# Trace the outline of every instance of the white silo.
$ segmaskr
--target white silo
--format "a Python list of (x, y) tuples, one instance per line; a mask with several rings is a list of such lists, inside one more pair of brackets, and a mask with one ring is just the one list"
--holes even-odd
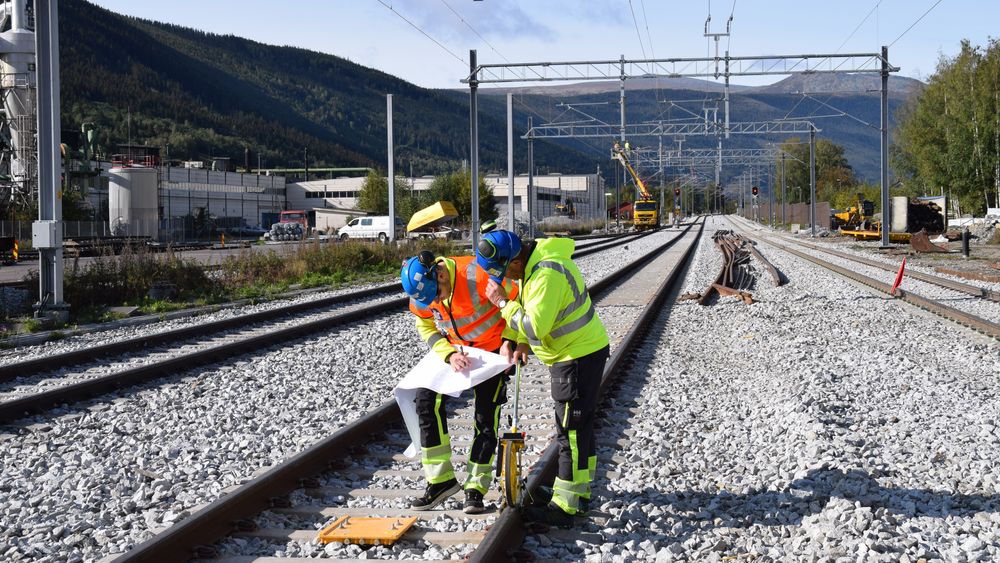
[(29, 196), (35, 189), (37, 174), (35, 136), (37, 126), (36, 105), (35, 39), (34, 32), (30, 29), (26, 9), (27, 0), (7, 0), (0, 3), (0, 30), (5, 30), (0, 33), (0, 87), (3, 91), (3, 108), (5, 125), (9, 128), (12, 148), (9, 170), (0, 170), (0, 173), (8, 172), (15, 184)]
[(113, 235), (147, 236), (156, 241), (158, 232), (158, 191), (157, 172), (155, 168), (136, 166), (114, 166), (109, 171), (109, 218)]

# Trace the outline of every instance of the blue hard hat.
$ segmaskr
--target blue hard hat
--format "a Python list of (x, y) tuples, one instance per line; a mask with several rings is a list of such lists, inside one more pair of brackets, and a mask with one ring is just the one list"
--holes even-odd
[(518, 236), (511, 231), (495, 229), (483, 234), (477, 246), (476, 253), (476, 259), (478, 266), (488, 273), (491, 279), (497, 283), (501, 283), (509, 264), (519, 253), (521, 249), (521, 242)]
[(437, 265), (434, 255), (429, 251), (423, 251), (417, 256), (411, 257), (403, 263), (400, 274), (403, 289), (417, 304), (419, 308), (427, 308), (437, 297), (438, 290), (437, 273)]

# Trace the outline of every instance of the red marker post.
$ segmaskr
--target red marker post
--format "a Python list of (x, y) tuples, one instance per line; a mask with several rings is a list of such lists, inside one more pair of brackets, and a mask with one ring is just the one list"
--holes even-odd
[(904, 273), (905, 268), (906, 258), (904, 257), (894, 282), (889, 293), (895, 297), (897, 289), (901, 283)]

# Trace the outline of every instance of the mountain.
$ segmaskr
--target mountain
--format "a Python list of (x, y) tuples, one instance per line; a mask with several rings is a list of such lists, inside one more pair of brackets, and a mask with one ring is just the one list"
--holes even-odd
[[(64, 128), (77, 129), (84, 121), (96, 123), (105, 150), (127, 141), (167, 147), (172, 159), (202, 159), (225, 155), (242, 164), (245, 149), (252, 151), (251, 166), (278, 167), (302, 167), (307, 149), (310, 168), (368, 166), (386, 168), (385, 93), (393, 93), (396, 170), (419, 176), (453, 170), (469, 157), (468, 90), (424, 89), (395, 77), (336, 56), (285, 46), (277, 46), (119, 15), (82, 0), (63, 0), (60, 4), (60, 65)], [(822, 129), (821, 136), (844, 146), (848, 159), (862, 178), (878, 178), (878, 96), (867, 92), (878, 77), (840, 73), (790, 77), (766, 87), (731, 87), (730, 121), (811, 118)], [(595, 103), (584, 112), (611, 124), (619, 122), (617, 81), (597, 81), (574, 84), (502, 88), (482, 87), (479, 106), (480, 171), (506, 172), (506, 91), (515, 92), (515, 134), (523, 136), (529, 115), (537, 124), (583, 118), (565, 104)], [(626, 110), (629, 122), (698, 118), (706, 107), (718, 107), (722, 119), (721, 86), (718, 82), (684, 78), (646, 78), (627, 81)], [(535, 142), (534, 155), (537, 172), (578, 173), (613, 169), (608, 157), (609, 139)], [(889, 106), (893, 111), (919, 86), (920, 82), (891, 77)], [(732, 136), (723, 146), (733, 148), (766, 146), (788, 136)], [(527, 168), (526, 143), (518, 142), (515, 151), (515, 164), (519, 172)], [(684, 147), (715, 147), (715, 138), (688, 137)], [(649, 146), (659, 139), (634, 139), (632, 144)], [(663, 139), (667, 146), (674, 146), (674, 139)]]
[[(76, 129), (84, 122), (97, 123), (100, 142), (108, 153), (125, 141), (168, 147), (173, 159), (204, 159), (225, 155), (242, 164), (246, 147), (254, 153), (250, 163), (256, 167), (258, 151), (264, 167), (303, 167), (307, 148), (310, 167), (386, 166), (386, 93), (393, 93), (396, 155), (400, 171), (412, 169), (416, 175), (433, 174), (456, 168), (469, 156), (468, 94), (424, 89), (387, 74), (337, 57), (288, 46), (272, 46), (233, 36), (224, 36), (120, 15), (81, 0), (60, 1), (60, 63), (63, 128)], [(482, 165), (506, 168), (506, 115), (498, 112), (485, 112), (479, 117)], [(571, 171), (594, 170), (591, 158), (555, 147), (538, 147), (536, 157), (549, 165)]]

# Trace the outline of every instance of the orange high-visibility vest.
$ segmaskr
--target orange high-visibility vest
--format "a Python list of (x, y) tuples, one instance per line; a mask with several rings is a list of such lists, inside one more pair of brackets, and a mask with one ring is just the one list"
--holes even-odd
[[(450, 299), (443, 302), (437, 301), (425, 309), (419, 309), (411, 298), (409, 308), (414, 314), (425, 319), (434, 318), (439, 331), (446, 335), (450, 343), (457, 345), (470, 346), (489, 351), (497, 350), (502, 343), (502, 334), (506, 325), (498, 308), (487, 299), (485, 292), (489, 278), (488, 274), (476, 265), (475, 256), (462, 256), (453, 258), (438, 257), (438, 261), (445, 262), (438, 267), (447, 267), (451, 277), (452, 293)], [(509, 300), (517, 297), (517, 286), (506, 279), (504, 285), (507, 290)], [(428, 342), (433, 348), (434, 342)]]

